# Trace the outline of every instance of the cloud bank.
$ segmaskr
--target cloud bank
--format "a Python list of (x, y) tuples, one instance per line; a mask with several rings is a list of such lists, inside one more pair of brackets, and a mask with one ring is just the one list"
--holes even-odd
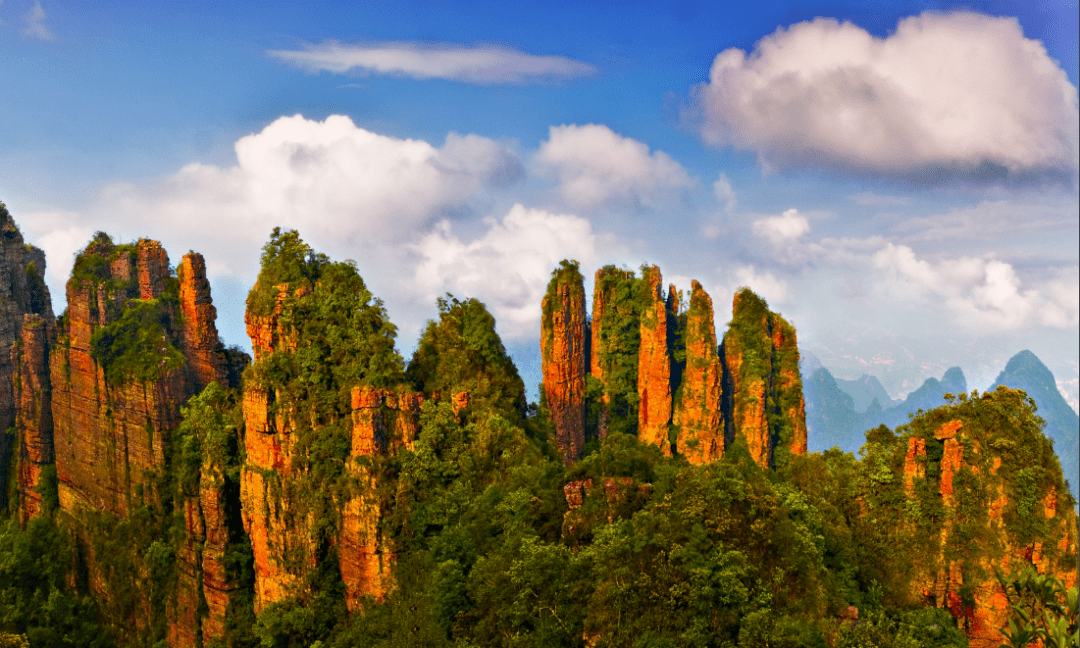
[(1025, 38), (1016, 20), (969, 13), (926, 13), (901, 20), (893, 34), (881, 39), (852, 24), (823, 17), (782, 28), (760, 40), (750, 54), (733, 47), (715, 57), (708, 82), (694, 88), (689, 117), (709, 145), (756, 151), (764, 168), (829, 168), (846, 173), (895, 175), (929, 181), (960, 177), (982, 181), (997, 181), (1007, 178), (1051, 177), (1075, 182), (1080, 136), (1077, 90), (1040, 42)]
[(298, 50), (271, 50), (267, 53), (273, 58), (312, 73), (325, 71), (337, 74), (355, 72), (405, 77), (416, 79), (444, 79), (483, 85), (506, 83), (521, 83), (567, 79), (591, 75), (598, 71), (592, 65), (562, 56), (529, 54), (512, 48), (492, 45), (470, 47), (455, 45), (396, 42), (368, 45), (351, 45), (327, 41), (319, 45), (310, 44)]

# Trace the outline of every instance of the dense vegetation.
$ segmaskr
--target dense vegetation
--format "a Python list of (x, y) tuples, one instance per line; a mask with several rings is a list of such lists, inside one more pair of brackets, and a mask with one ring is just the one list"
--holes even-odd
[[(284, 556), (298, 570), (312, 563), (300, 595), (254, 612), (253, 554), (239, 514), (245, 431), (240, 394), (213, 383), (187, 403), (165, 464), (125, 521), (87, 513), (75, 542), (55, 504), (23, 529), (13, 522), (0, 524), (0, 643), (22, 634), (30, 646), (163, 646), (184, 560), (205, 548), (185, 533), (184, 506), (208, 487), (221, 493), (230, 541), (224, 555), (226, 579), (236, 589), (222, 646), (249, 648), (453, 646), (577, 647), (792, 646), (905, 648), (967, 646), (950, 612), (934, 607), (913, 584), (925, 574), (936, 574), (941, 560), (963, 558), (964, 583), (993, 577), (972, 553), (998, 562), (1007, 550), (988, 529), (986, 515), (997, 489), (1010, 497), (1001, 520), (1021, 544), (1061, 532), (1041, 515), (1041, 499), (1051, 487), (1068, 499), (1055, 457), (1030, 400), (1012, 390), (957, 395), (949, 406), (915, 416), (907, 426), (870, 430), (860, 457), (837, 450), (785, 458), (774, 471), (760, 469), (738, 439), (718, 462), (698, 467), (636, 441), (636, 354), (629, 351), (639, 331), (639, 279), (615, 268), (600, 274), (597, 290), (616, 297), (603, 319), (600, 355), (607, 377), (608, 431), (575, 466), (565, 467), (555, 449), (553, 427), (543, 407), (525, 404), (523, 386), (482, 302), (441, 298), (438, 319), (429, 323), (407, 368), (394, 346), (396, 330), (351, 263), (335, 263), (308, 247), (295, 232), (275, 230), (264, 250), (262, 272), (248, 299), (249, 317), (274, 318), (277, 352), (263, 354), (244, 376), (245, 386), (272, 397), (272, 413), (290, 417), (293, 462), (288, 484), (266, 471), (273, 492), (291, 497), (293, 519), (310, 531), (309, 553)], [(341, 505), (363, 491), (382, 505), (381, 534), (395, 555), (394, 586), (381, 603), (369, 599), (360, 613), (349, 615), (334, 542), (341, 524)], [(443, 394), (423, 401), (415, 443), (363, 460), (366, 487), (350, 468), (351, 389), (358, 385)], [(157, 320), (152, 302), (135, 302), (95, 344), (119, 359)], [(954, 474), (954, 500), (947, 512), (939, 493), (944, 446), (934, 433), (954, 419), (962, 421), (970, 466)], [(108, 600), (90, 600), (78, 553), (90, 549), (108, 575)], [(905, 492), (904, 465), (910, 438), (925, 441), (924, 479)], [(771, 362), (772, 347), (748, 327), (745, 362)], [(1055, 553), (1047, 542), (1046, 555), (1058, 569), (1075, 568), (1077, 557)], [(445, 394), (470, 390), (470, 407), (457, 412)], [(669, 335), (685, 336), (685, 314), (676, 316)], [(991, 454), (1004, 458), (999, 471), (989, 465)]]

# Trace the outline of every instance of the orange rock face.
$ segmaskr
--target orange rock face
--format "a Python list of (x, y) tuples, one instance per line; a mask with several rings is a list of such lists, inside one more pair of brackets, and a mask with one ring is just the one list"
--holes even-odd
[(926, 440), (918, 437), (913, 437), (909, 439), (907, 454), (905, 458), (904, 470), (905, 492), (909, 498), (913, 496), (914, 486), (915, 480), (925, 478), (925, 474)]
[(678, 449), (693, 464), (700, 465), (720, 459), (724, 451), (724, 424), (721, 408), (722, 384), (722, 369), (717, 351), (712, 300), (696, 280), (692, 284), (692, 291), (687, 317), (685, 345), (686, 353), (686, 366), (682, 375), (679, 400), (675, 408), (673, 421), (679, 428)]
[(586, 343), (586, 325), (584, 293), (581, 275), (575, 269), (562, 269), (552, 278), (548, 293), (542, 304), (542, 321), (541, 344), (543, 381), (546, 402), (556, 429), (556, 443), (567, 465), (580, 458), (584, 445), (585, 393)]
[[(147, 472), (164, 466), (166, 437), (180, 422), (179, 407), (191, 394), (184, 367), (165, 371), (158, 380), (146, 384), (134, 380), (117, 385), (107, 383), (104, 372), (91, 356), (92, 331), (116, 318), (131, 293), (108, 287), (106, 281), (72, 278), (67, 285), (68, 314), (65, 330), (59, 332), (63, 339), (50, 356), (55, 455), (61, 507), (67, 511), (90, 509), (126, 516), (132, 505), (136, 489), (148, 487)], [(156, 274), (163, 263), (167, 273), (168, 259), (156, 242), (143, 240), (139, 245), (138, 273), (145, 281), (148, 296), (164, 284), (168, 277)], [(114, 251), (111, 245), (95, 244), (85, 254), (108, 257)], [(130, 273), (131, 263), (110, 263), (110, 272)], [(113, 274), (110, 278), (118, 285), (130, 285), (131, 274)]]
[[(799, 356), (794, 328), (778, 315), (768, 310), (764, 301), (746, 288), (736, 293), (733, 302), (732, 326), (724, 337), (721, 358), (724, 368), (725, 401), (730, 398), (731, 424), (735, 437), (744, 439), (755, 461), (764, 467), (772, 467), (776, 447), (781, 444), (792, 455), (805, 454), (807, 446), (804, 399), (798, 369)], [(776, 414), (772, 418), (774, 424), (770, 425), (770, 413)]]
[(205, 264), (202, 254), (190, 253), (186, 255), (177, 271), (179, 283), (179, 298), (182, 324), (181, 337), (181, 348), (194, 379), (194, 392), (198, 393), (210, 382), (217, 382), (226, 386), (228, 375), (226, 363), (216, 327), (216, 310), (211, 300), (210, 285), (206, 277)]
[(638, 420), (638, 437), (644, 443), (659, 446), (666, 456), (671, 454), (668, 430), (672, 412), (671, 375), (671, 361), (667, 338), (667, 305), (661, 290), (662, 278), (658, 268), (654, 266), (643, 271), (643, 280), (647, 287), (649, 303), (643, 306), (640, 324), (640, 338), (637, 387), (639, 399)]
[(19, 517), (22, 524), (41, 512), (44, 506), (37, 488), (42, 469), (54, 462), (51, 383), (49, 372), (49, 351), (56, 338), (55, 324), (51, 317), (47, 319), (35, 314), (24, 314), (20, 343), (11, 348), (12, 364), (15, 371), (15, 423), (20, 435), (18, 466)]

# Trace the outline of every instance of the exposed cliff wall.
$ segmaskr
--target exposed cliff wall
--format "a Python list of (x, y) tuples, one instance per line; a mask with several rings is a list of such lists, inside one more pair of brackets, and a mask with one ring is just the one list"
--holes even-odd
[(685, 363), (672, 422), (679, 427), (678, 450), (693, 464), (700, 465), (720, 459), (724, 451), (724, 424), (721, 406), (722, 384), (722, 369), (717, 350), (712, 300), (696, 279), (693, 284), (686, 316), (685, 341)]
[[(26, 243), (4, 204), (0, 201), (0, 475), (10, 477), (15, 463), (19, 484), (0, 488), (0, 510), (11, 510), (21, 502), (8, 502), (8, 493), (27, 491), (29, 485), (31, 493), (24, 498), (28, 506), (37, 506), (36, 494), (32, 491), (43, 463), (32, 458), (22, 463), (16, 452), (41, 459), (51, 454), (51, 424), (48, 419), (48, 378), (41, 373), (42, 363), (47, 361), (53, 318), (51, 298), (44, 282), (45, 258), (41, 250)], [(18, 420), (32, 427), (29, 447), (21, 447), (17, 438), (4, 432), (16, 425)], [(27, 337), (23, 329), (26, 323), (35, 328), (44, 327)], [(33, 392), (34, 386), (41, 387), (41, 392)], [(28, 356), (21, 358), (24, 347)]]
[[(11, 348), (12, 363), (14, 367), (15, 425), (17, 431), (19, 452), (17, 473), (19, 500), (19, 519), (22, 524), (43, 511), (47, 505), (42, 493), (55, 487), (54, 483), (42, 484), (42, 473), (54, 465), (51, 380), (49, 373), (49, 351), (56, 338), (55, 322), (52, 318), (34, 314), (25, 314), (23, 322), (21, 340)], [(56, 502), (49, 502), (48, 506), (54, 506)]]
[(350, 608), (355, 609), (368, 597), (381, 598), (391, 586), (392, 551), (382, 543), (378, 531), (382, 508), (373, 462), (390, 450), (411, 446), (416, 436), (420, 397), (406, 387), (402, 360), (393, 347), (394, 332), (380, 303), (371, 296), (354, 267), (313, 253), (295, 233), (276, 230), (264, 251), (262, 271), (249, 296), (245, 319), (256, 357), (245, 375), (243, 402), (245, 459), (240, 480), (243, 523), (254, 553), (256, 612), (272, 602), (309, 597), (316, 568), (335, 553)]
[[(140, 240), (136, 245), (115, 245), (101, 234), (79, 255), (67, 287), (68, 310), (59, 327), (58, 341), (50, 357), (55, 452), (61, 508), (70, 512), (89, 508), (126, 517), (139, 496), (150, 497), (149, 473), (163, 467), (168, 433), (180, 423), (180, 406), (192, 393), (183, 360), (175, 346), (175, 286), (170, 286), (167, 255), (155, 241)], [(144, 295), (145, 301), (128, 303)]]
[(638, 437), (644, 443), (659, 446), (665, 455), (671, 454), (668, 430), (672, 413), (671, 362), (668, 335), (668, 303), (662, 291), (662, 278), (659, 268), (652, 266), (642, 270), (642, 290), (640, 309), (640, 338), (637, 381), (638, 403)]
[(794, 328), (777, 314), (770, 311), (764, 301), (745, 287), (734, 295), (731, 326), (723, 338), (721, 361), (724, 365), (724, 410), (730, 412), (725, 436), (744, 440), (754, 460), (762, 466), (773, 466), (777, 460), (784, 461), (789, 454), (804, 454), (806, 450), (805, 406), (802, 395), (801, 379), (798, 370), (798, 351)]
[(229, 367), (216, 327), (216, 310), (212, 302), (209, 283), (206, 277), (205, 262), (202, 255), (192, 252), (184, 256), (181, 265), (176, 269), (179, 283), (179, 306), (181, 318), (181, 348), (193, 379), (193, 392), (200, 392), (210, 382), (216, 381), (224, 385), (229, 384)]
[(565, 462), (569, 464), (581, 458), (585, 440), (585, 373), (590, 361), (587, 355), (588, 334), (583, 279), (576, 264), (566, 263), (554, 272), (542, 305), (541, 351), (542, 355), (543, 386), (546, 402), (556, 429), (556, 442)]

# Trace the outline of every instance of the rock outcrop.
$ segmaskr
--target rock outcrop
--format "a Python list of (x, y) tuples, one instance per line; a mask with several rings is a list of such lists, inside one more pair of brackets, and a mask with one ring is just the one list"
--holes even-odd
[[(388, 453), (414, 446), (423, 396), (402, 386), (391, 390), (356, 384), (351, 389), (350, 418), (339, 422), (332, 413), (317, 414), (318, 403), (294, 396), (289, 384), (263, 373), (276, 362), (288, 363), (301, 346), (313, 341), (300, 339), (293, 317), (304, 299), (319, 289), (302, 283), (297, 286), (283, 284), (272, 287), (275, 296), (261, 312), (255, 304), (260, 287), (253, 289), (245, 318), (256, 356), (244, 386), (243, 402), (245, 461), (241, 471), (240, 493), (244, 526), (254, 554), (256, 612), (269, 604), (291, 598), (304, 599), (310, 592), (310, 576), (328, 551), (335, 550), (349, 610), (358, 610), (367, 599), (381, 600), (392, 588), (393, 550), (382, 537), (379, 524), (385, 510), (371, 462)], [(348, 429), (348, 456), (344, 458), (346, 480), (337, 482), (343, 492), (333, 495), (310, 476), (308, 451), (304, 441), (338, 434)], [(468, 395), (460, 393), (453, 401), (463, 408), (468, 404)], [(338, 531), (329, 537), (323, 532), (330, 526)]]
[(541, 347), (544, 395), (556, 429), (556, 442), (565, 462), (569, 464), (580, 458), (585, 443), (585, 374), (589, 361), (587, 354), (588, 332), (583, 281), (576, 264), (567, 264), (554, 272), (542, 305)]
[(216, 327), (216, 310), (212, 302), (209, 283), (206, 277), (205, 262), (202, 255), (193, 252), (184, 256), (181, 265), (176, 269), (179, 282), (179, 304), (181, 319), (181, 347), (193, 380), (193, 392), (198, 393), (210, 383), (215, 381), (224, 385), (229, 383), (228, 363)]
[(643, 269), (643, 302), (640, 307), (640, 334), (637, 384), (638, 400), (638, 437), (644, 443), (659, 446), (664, 454), (670, 456), (671, 452), (668, 430), (672, 415), (671, 364), (668, 336), (668, 303), (662, 291), (662, 278), (659, 268), (654, 266)]
[[(68, 310), (50, 360), (52, 389), (54, 437), (60, 504), (65, 511), (98, 510), (125, 517), (135, 504), (137, 491), (150, 495), (149, 473), (163, 466), (168, 433), (180, 423), (179, 407), (192, 393), (183, 363), (173, 356), (175, 335), (167, 325), (156, 330), (160, 338), (143, 348), (125, 348), (122, 352), (134, 355), (150, 373), (142, 376), (125, 375), (109, 380), (104, 366), (95, 357), (92, 337), (97, 330), (119, 321), (129, 307), (129, 300), (141, 299), (154, 322), (174, 318), (168, 299), (160, 300), (169, 285), (168, 258), (157, 242), (141, 240), (135, 246), (114, 244), (101, 234), (79, 256), (67, 287)], [(134, 327), (145, 326), (142, 318), (132, 321)], [(119, 328), (114, 335), (123, 335), (125, 329)]]
[[(1054, 482), (1061, 479), (1056, 460), (1052, 461), (1052, 446), (1038, 432), (1018, 427), (1015, 404), (1005, 401), (1016, 394), (1000, 391), (983, 395), (978, 403), (964, 400), (952, 411), (958, 418), (939, 419), (929, 430), (920, 425), (917, 417), (912, 424), (916, 432), (907, 437), (902, 476), (909, 510), (940, 506), (944, 511), (929, 537), (914, 525), (904, 533), (915, 534), (914, 543), (926, 543), (910, 575), (914, 597), (949, 609), (975, 648), (995, 648), (1002, 642), (1000, 633), (1010, 614), (1007, 597), (994, 573), (995, 568), (1007, 574), (1030, 564), (1041, 573), (1054, 573), (1069, 586), (1077, 582), (1077, 518), (1067, 493), (1060, 493)], [(1022, 481), (1032, 470), (1048, 476), (1035, 493), (1027, 492), (1033, 485)], [(1011, 449), (1021, 442), (1027, 447), (1024, 465), (1007, 465), (1018, 460)], [(1019, 491), (1038, 505), (1018, 509), (1018, 502), (1008, 496)]]
[(806, 450), (805, 406), (798, 366), (798, 351), (794, 328), (777, 314), (769, 311), (765, 301), (745, 287), (734, 296), (732, 322), (723, 340), (721, 361), (724, 365), (724, 388), (725, 410), (732, 412), (727, 420), (727, 437), (744, 440), (754, 460), (763, 467), (775, 465), (777, 447), (785, 454), (804, 454)]
[(640, 335), (640, 316), (637, 300), (638, 281), (633, 272), (608, 265), (598, 270), (595, 275), (591, 329), (590, 372), (604, 387), (601, 398), (597, 435), (603, 440), (611, 428), (624, 432), (635, 431), (639, 422), (637, 385)]
[[(11, 475), (14, 462), (19, 481), (17, 490), (11, 487), (0, 489), (0, 511), (24, 505), (37, 508), (40, 504), (35, 488), (45, 458), (51, 457), (51, 428), (48, 397), (49, 388), (47, 371), (41, 372), (48, 361), (48, 350), (54, 334), (51, 298), (44, 282), (45, 256), (41, 250), (26, 243), (4, 204), (0, 202), (0, 432), (10, 429), (18, 423), (27, 425), (30, 436), (19, 448), (14, 438), (0, 433), (0, 475)], [(8, 502), (8, 494), (19, 492), (19, 502)], [(24, 511), (21, 515), (24, 520), (28, 513)], [(29, 325), (34, 331), (24, 331)]]
[(679, 428), (678, 449), (693, 464), (700, 465), (720, 459), (724, 451), (724, 424), (721, 406), (722, 384), (722, 368), (717, 350), (712, 300), (696, 279), (692, 284), (689, 306), (686, 313), (685, 344), (686, 359), (672, 422)]

